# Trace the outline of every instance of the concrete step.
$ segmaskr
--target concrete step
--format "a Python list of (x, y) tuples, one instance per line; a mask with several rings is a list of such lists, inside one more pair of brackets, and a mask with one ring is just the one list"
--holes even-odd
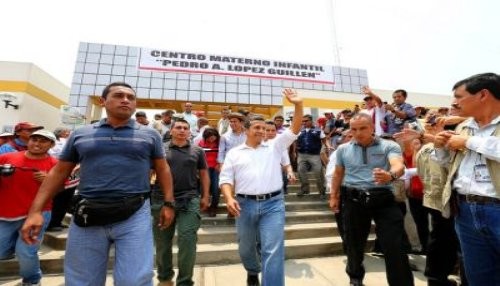
[[(290, 224), (285, 226), (285, 239), (289, 240), (298, 239), (324, 237), (337, 236), (338, 234), (337, 225), (333, 220), (332, 222), (303, 224)], [(204, 226), (199, 229), (198, 234), (198, 244), (225, 243), (237, 242), (236, 226)], [(69, 230), (65, 229), (60, 232), (46, 232), (43, 243), (54, 250), (65, 250), (68, 231)], [(177, 236), (173, 238), (176, 240)]]
[[(331, 236), (329, 237), (295, 239), (289, 239), (285, 240), (285, 259), (305, 258), (338, 255), (342, 253), (342, 244), (339, 236)], [(196, 265), (218, 265), (225, 264), (240, 263), (238, 251), (238, 246), (236, 242), (230, 243), (212, 243), (198, 244)], [(41, 248), (40, 255), (40, 263), (43, 273), (63, 273), (64, 258), (65, 252), (62, 250), (55, 250), (45, 245)], [(18, 271), (18, 260), (15, 258), (8, 260), (0, 261), (0, 276), (4, 277), (17, 275)], [(108, 265), (108, 269), (112, 269), (114, 261), (114, 251), (111, 249)], [(370, 235), (369, 240), (367, 245), (367, 249), (373, 245), (374, 236)], [(176, 255), (178, 250), (174, 246), (174, 262), (176, 265)]]
[[(331, 222), (335, 221), (334, 215), (332, 211), (328, 210), (320, 210), (316, 211), (296, 211), (286, 212), (285, 216), (286, 224), (295, 223), (316, 223)], [(205, 217), (202, 221), (202, 226), (212, 226), (235, 225), (235, 218), (228, 218), (226, 214), (217, 214), (216, 217)]]
[[(285, 202), (285, 211), (299, 211), (322, 210), (329, 210), (328, 202), (326, 201), (319, 200), (309, 199), (306, 195), (303, 200), (289, 201), (288, 197), (296, 196), (294, 195), (286, 195)], [(226, 204), (221, 202), (217, 209), (217, 214), (227, 214)]]

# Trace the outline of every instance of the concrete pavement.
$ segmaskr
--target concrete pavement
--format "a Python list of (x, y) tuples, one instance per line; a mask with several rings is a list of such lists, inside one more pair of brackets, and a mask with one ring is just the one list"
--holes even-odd
[[(314, 285), (317, 286), (340, 286), (349, 285), (349, 280), (345, 272), (345, 256), (332, 256), (334, 257), (299, 259), (294, 259), (286, 260), (286, 286), (293, 286)], [(196, 286), (229, 286), (246, 285), (246, 273), (241, 264), (232, 264), (228, 265), (204, 266), (195, 267), (195, 273), (194, 278)], [(378, 257), (367, 254), (365, 257), (366, 274), (364, 282), (365, 286), (382, 286), (387, 285), (385, 274), (385, 267), (383, 258)], [(423, 272), (425, 264), (425, 257), (414, 255), (410, 255), (410, 260), (412, 264), (416, 265), (419, 271), (414, 271), (415, 286), (422, 286), (427, 285)], [(47, 286), (60, 286), (64, 285), (64, 280), (62, 275), (45, 275), (42, 280), (42, 285)], [(0, 285), (11, 286), (21, 285), (20, 279), (16, 279), (4, 280), (0, 277)], [(109, 274), (106, 285), (113, 286), (112, 274)]]

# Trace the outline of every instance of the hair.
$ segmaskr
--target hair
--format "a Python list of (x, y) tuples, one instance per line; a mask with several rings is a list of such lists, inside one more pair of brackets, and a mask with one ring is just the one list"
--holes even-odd
[(303, 115), (303, 118), (307, 118), (312, 121), (313, 119), (312, 115), (308, 114)]
[(103, 89), (101, 97), (105, 99), (106, 99), (108, 94), (109, 94), (111, 88), (116, 86), (120, 86), (128, 88), (134, 91), (135, 94), (135, 90), (128, 84), (124, 82), (114, 82), (109, 84)]
[(220, 135), (217, 129), (213, 128), (214, 127), (210, 127), (205, 129), (202, 135), (203, 139), (203, 140), (207, 140), (208, 138), (212, 136), (216, 136), (216, 143), (218, 144), (220, 140)]
[(175, 118), (177, 119), (173, 120), (171, 128), (173, 129), (175, 127), (176, 123), (180, 122), (183, 123), (187, 124), (190, 129), (190, 125), (188, 121), (183, 118)]
[(394, 91), (393, 94), (400, 93), (401, 93), (404, 98), (406, 99), (407, 97), (407, 91), (403, 89), (398, 89)]
[(365, 119), (373, 125), (373, 121), (372, 116), (366, 113), (358, 113), (354, 115), (353, 115), (351, 119), (351, 121), (359, 119)]
[(209, 121), (207, 118), (203, 117), (199, 117), (197, 121), (197, 124), (201, 124), (208, 125)]
[(459, 81), (453, 86), (452, 90), (455, 90), (461, 86), (465, 84), (465, 90), (471, 94), (475, 94), (480, 91), (484, 89), (488, 90), (498, 100), (500, 100), (500, 75), (493, 73), (483, 73), (481, 74), (477, 74), (467, 78)]
[(252, 115), (249, 119), (244, 121), (244, 126), (246, 129), (250, 128), (250, 127), (254, 121), (260, 121), (265, 122), (265, 120), (262, 116), (258, 115)]
[(57, 140), (59, 140), (61, 135), (63, 135), (61, 134), (67, 131), (70, 131), (71, 129), (64, 127), (57, 127), (53, 132), (56, 137)]
[(276, 123), (272, 120), (266, 120), (265, 123), (267, 125), (274, 125), (272, 126), (276, 127)]
[(174, 113), (174, 111), (172, 110), (166, 110), (160, 114), (163, 116), (172, 116)]
[(247, 116), (251, 113), (247, 110), (243, 109), (239, 109), (238, 112), (239, 113), (243, 115), (243, 116)]
[(284, 120), (284, 119), (283, 115), (276, 115), (273, 120), (280, 119)]

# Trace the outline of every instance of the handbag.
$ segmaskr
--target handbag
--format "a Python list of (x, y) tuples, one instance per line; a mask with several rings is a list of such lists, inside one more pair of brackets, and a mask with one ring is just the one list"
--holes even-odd
[(73, 219), (76, 225), (81, 227), (98, 226), (103, 226), (122, 221), (127, 219), (143, 206), (144, 203), (148, 196), (145, 194), (140, 194), (127, 197), (111, 198), (84, 198), (80, 196), (77, 198), (73, 212)]

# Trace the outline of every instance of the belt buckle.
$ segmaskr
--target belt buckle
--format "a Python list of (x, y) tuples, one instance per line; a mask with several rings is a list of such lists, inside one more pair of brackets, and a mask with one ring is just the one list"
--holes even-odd
[(263, 201), (267, 199), (267, 194), (262, 194), (264, 195), (256, 195), (255, 199), (257, 200), (255, 201)]
[(464, 194), (465, 200), (468, 203), (477, 203), (477, 200), (475, 200), (474, 196), (466, 194), (465, 196)]

